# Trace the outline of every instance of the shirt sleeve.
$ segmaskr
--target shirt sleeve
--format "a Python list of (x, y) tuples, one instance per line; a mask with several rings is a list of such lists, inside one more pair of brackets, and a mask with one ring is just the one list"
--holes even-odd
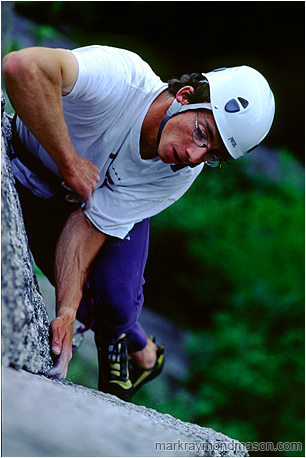
[(77, 59), (79, 72), (77, 80), (71, 92), (63, 98), (63, 102), (69, 104), (77, 101), (79, 109), (82, 110), (82, 116), (92, 113), (95, 108), (101, 112), (105, 106), (111, 109), (116, 102), (116, 98), (113, 94), (121, 90), (124, 84), (124, 71), (119, 61), (112, 56), (113, 51), (110, 51), (110, 48), (99, 46), (88, 46), (71, 51)]
[(77, 100), (85, 110), (86, 115), (86, 107), (101, 107), (110, 111), (118, 105), (117, 94), (121, 94), (124, 103), (124, 94), (128, 92), (129, 87), (132, 86), (145, 93), (151, 93), (154, 87), (158, 88), (161, 84), (160, 78), (152, 72), (151, 67), (135, 53), (117, 48), (97, 45), (79, 48), (71, 51), (77, 59), (79, 72), (77, 80), (71, 92), (62, 99), (69, 101)]

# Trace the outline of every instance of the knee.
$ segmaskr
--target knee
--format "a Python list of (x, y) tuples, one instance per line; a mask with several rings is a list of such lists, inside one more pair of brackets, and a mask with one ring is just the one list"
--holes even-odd
[(134, 291), (127, 287), (117, 287), (117, 288), (106, 294), (101, 291), (95, 302), (95, 314), (98, 321), (102, 322), (114, 331), (121, 333), (132, 327), (137, 322), (143, 303), (143, 296), (142, 291)]

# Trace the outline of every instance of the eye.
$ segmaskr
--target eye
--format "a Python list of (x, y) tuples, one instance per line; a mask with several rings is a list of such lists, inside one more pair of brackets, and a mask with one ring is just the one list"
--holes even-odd
[(200, 124), (200, 122), (197, 127), (197, 129), (199, 136), (200, 136), (204, 139), (207, 140), (208, 137), (207, 136), (205, 132)]
[(208, 139), (206, 132), (200, 127), (202, 127), (199, 121), (198, 116), (198, 111), (197, 113), (195, 126), (195, 130), (192, 131), (192, 138), (194, 142), (197, 146), (202, 147), (207, 147)]
[(207, 140), (207, 136), (203, 130), (198, 127), (198, 130), (197, 128), (199, 136), (204, 140)]
[(197, 146), (202, 147), (206, 147), (207, 145), (207, 137), (206, 135), (201, 129), (197, 128), (192, 133), (192, 138), (194, 142)]

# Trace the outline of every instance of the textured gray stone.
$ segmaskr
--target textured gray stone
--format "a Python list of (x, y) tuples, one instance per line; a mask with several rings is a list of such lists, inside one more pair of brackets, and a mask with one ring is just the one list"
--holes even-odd
[(22, 214), (17, 193), (14, 186), (14, 180), (11, 170), (10, 162), (6, 153), (11, 135), (9, 122), (4, 113), (4, 103), (2, 97), (1, 104), (2, 111), (1, 160), (1, 197), (2, 201), (1, 216), (1, 224), (2, 238), (1, 242), (2, 258), (2, 366), (12, 365), (35, 373), (44, 372), (52, 366), (49, 341), (49, 322), (43, 299), (39, 291), (25, 232)]
[(124, 402), (113, 396), (63, 381), (50, 380), (45, 377), (6, 367), (2, 375), (3, 380), (2, 389), (2, 456), (63, 456), (100, 456), (249, 456), (241, 443), (211, 429), (180, 421), (169, 415), (160, 414), (154, 410)]

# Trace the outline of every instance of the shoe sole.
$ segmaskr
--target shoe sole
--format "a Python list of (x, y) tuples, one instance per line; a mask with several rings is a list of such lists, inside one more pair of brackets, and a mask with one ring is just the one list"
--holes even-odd
[(115, 382), (106, 382), (105, 384), (101, 384), (101, 385), (98, 390), (107, 394), (115, 395), (116, 396), (122, 400), (129, 402), (131, 400), (133, 389), (133, 387), (126, 389), (122, 387), (119, 383)]

